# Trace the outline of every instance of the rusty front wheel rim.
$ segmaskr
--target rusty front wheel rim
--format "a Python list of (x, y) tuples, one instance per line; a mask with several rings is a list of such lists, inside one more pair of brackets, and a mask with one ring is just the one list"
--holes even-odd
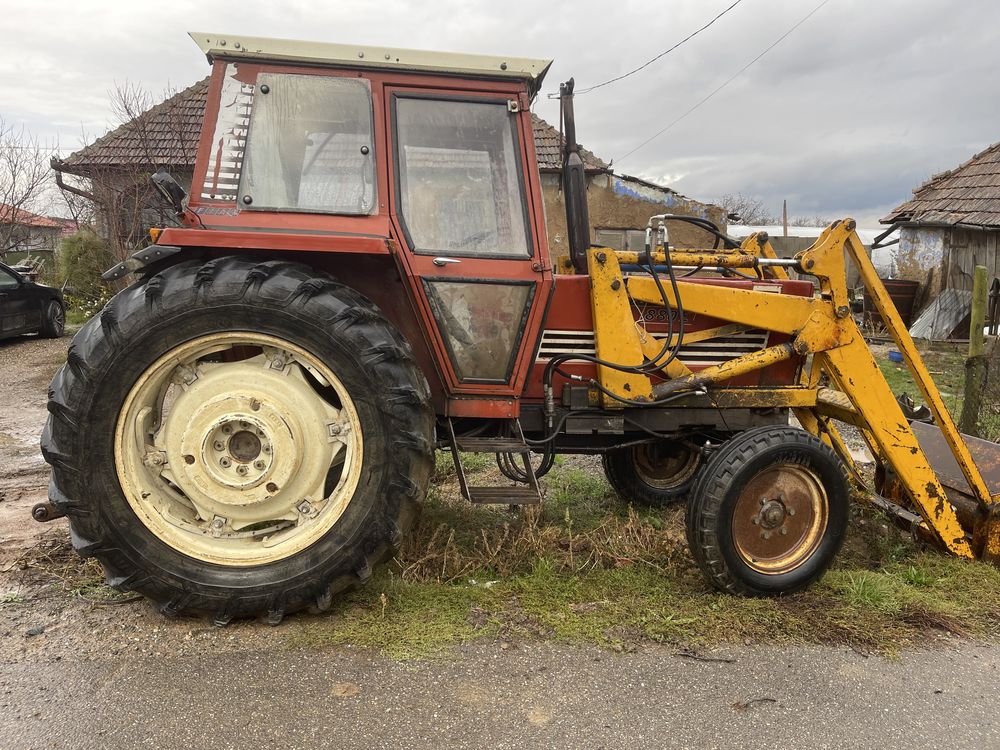
[(667, 456), (657, 455), (657, 446), (645, 444), (635, 447), (633, 454), (633, 464), (637, 475), (646, 484), (657, 489), (667, 490), (682, 486), (686, 482), (696, 473), (701, 461), (700, 453), (689, 446), (681, 445), (687, 452), (685, 457), (681, 459), (671, 455)]
[(825, 534), (829, 519), (829, 504), (826, 492), (819, 477), (809, 469), (798, 464), (783, 463), (767, 467), (745, 483), (735, 504), (732, 517), (732, 539), (737, 552), (744, 563), (757, 572), (772, 575), (788, 573), (805, 563), (818, 548)]

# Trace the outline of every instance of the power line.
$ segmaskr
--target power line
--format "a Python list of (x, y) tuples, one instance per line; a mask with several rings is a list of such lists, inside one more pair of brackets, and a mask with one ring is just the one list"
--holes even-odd
[(616, 160), (620, 162), (668, 131), (707, 102), (753, 65), (829, 2), (831, 0), (823, 0), (817, 6), (760, 53), (724, 82), (693, 106), (668, 124), (667, 126), (658, 131), (631, 150)]
[(744, 0), (736, 0), (707, 23), (665, 51), (647, 61), (638, 67), (626, 73), (598, 84), (575, 91), (577, 95), (585, 94), (626, 78), (642, 70), (678, 48), (711, 26), (723, 16), (742, 2)]

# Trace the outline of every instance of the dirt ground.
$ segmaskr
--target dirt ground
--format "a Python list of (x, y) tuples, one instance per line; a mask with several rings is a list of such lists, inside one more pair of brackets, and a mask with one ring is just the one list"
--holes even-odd
[[(30, 511), (34, 504), (47, 499), (48, 467), (43, 460), (39, 448), (39, 436), (45, 419), (48, 386), (54, 373), (65, 359), (70, 340), (68, 336), (60, 339), (44, 339), (25, 337), (0, 342), (0, 458), (0, 570), (4, 569), (26, 548), (46, 532), (45, 526), (31, 520)], [(0, 583), (0, 596), (7, 594)]]

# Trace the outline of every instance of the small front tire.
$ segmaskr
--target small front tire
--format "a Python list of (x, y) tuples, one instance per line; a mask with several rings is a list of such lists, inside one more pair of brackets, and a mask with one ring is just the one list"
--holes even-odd
[(602, 463), (605, 474), (613, 489), (623, 500), (652, 507), (662, 507), (683, 501), (696, 481), (703, 464), (703, 457), (696, 447), (686, 442), (664, 440), (607, 452), (602, 457)]
[(748, 595), (777, 595), (802, 590), (824, 575), (844, 541), (849, 517), (849, 488), (845, 466), (831, 449), (810, 433), (794, 427), (766, 426), (742, 432), (723, 445), (709, 461), (690, 498), (687, 510), (686, 527), (689, 549), (708, 581), (723, 592)]

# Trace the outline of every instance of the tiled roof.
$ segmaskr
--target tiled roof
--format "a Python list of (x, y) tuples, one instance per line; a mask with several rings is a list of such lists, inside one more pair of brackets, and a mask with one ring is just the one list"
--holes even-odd
[(1000, 227), (1000, 143), (996, 143), (954, 169), (934, 176), (914, 191), (913, 198), (899, 206), (881, 221), (885, 223), (905, 223), (964, 224)]
[(84, 174), (97, 170), (128, 167), (157, 168), (161, 167), (192, 168), (195, 159), (210, 79), (205, 78), (148, 110), (140, 116), (110, 132), (63, 160), (60, 165), (63, 171)]
[[(537, 161), (540, 170), (557, 170), (561, 168), (562, 160), (561, 154), (563, 141), (558, 130), (532, 112), (531, 116), (536, 150)], [(605, 162), (588, 150), (581, 147), (581, 154), (587, 172), (600, 172), (609, 171), (609, 166)]]
[[(110, 132), (63, 160), (59, 166), (64, 171), (85, 175), (95, 170), (125, 167), (157, 167), (193, 168), (210, 80), (206, 78), (154, 107), (136, 119)], [(544, 170), (558, 170), (561, 163), (561, 143), (559, 131), (532, 113), (532, 121), (539, 169)], [(587, 171), (608, 171), (609, 165), (584, 148), (582, 152)]]
[(63, 225), (59, 219), (42, 216), (4, 204), (0, 204), (0, 223), (43, 228), (57, 228), (61, 229)]

